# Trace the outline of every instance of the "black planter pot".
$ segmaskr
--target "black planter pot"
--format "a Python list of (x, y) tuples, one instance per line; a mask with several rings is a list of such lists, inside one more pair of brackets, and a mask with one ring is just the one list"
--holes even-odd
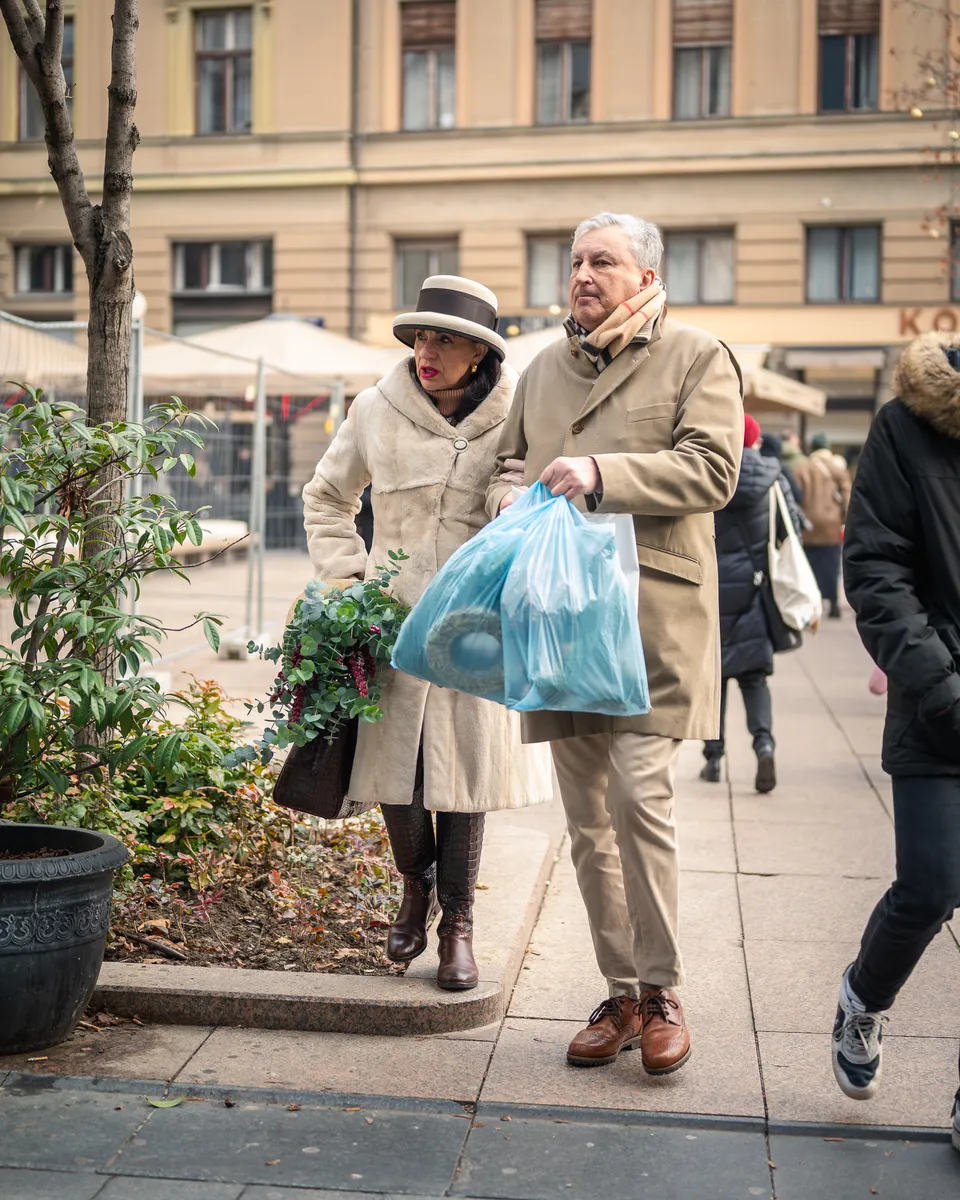
[(130, 857), (123, 844), (108, 835), (75, 828), (26, 824), (0, 824), (0, 851), (18, 855), (46, 848), (69, 850), (61, 857), (0, 859), (0, 1056), (45, 1048), (61, 1041), (70, 1033), (89, 1002), (97, 980), (110, 923), (114, 872)]

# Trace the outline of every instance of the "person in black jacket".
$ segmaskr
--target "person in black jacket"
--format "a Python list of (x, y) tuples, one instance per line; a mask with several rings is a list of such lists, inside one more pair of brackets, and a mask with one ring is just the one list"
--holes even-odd
[(705, 764), (700, 777), (710, 782), (719, 782), (725, 746), (724, 737), (728, 683), (734, 678), (740, 686), (757, 760), (756, 791), (768, 794), (776, 785), (771, 696), (767, 681), (774, 668), (774, 652), (760, 589), (768, 562), (770, 491), (778, 481), (785, 495), (796, 530), (800, 531), (802, 518), (779, 460), (760, 454), (761, 432), (755, 418), (745, 415), (744, 449), (736, 492), (728, 505), (714, 516), (719, 573), (721, 640), (722, 655), (720, 737), (704, 743)]
[[(899, 397), (882, 407), (875, 419), (859, 463), (845, 534), (844, 583), (863, 643), (888, 680), (888, 701), (883, 743), (883, 767), (893, 778), (897, 878), (869, 918), (857, 960), (844, 973), (833, 1039), (833, 1069), (841, 1089), (853, 1099), (872, 1097), (880, 1080), (882, 1036), (888, 1010), (928, 946), (960, 901), (960, 334), (929, 333), (915, 340), (902, 355), (893, 384)], [(960, 1091), (954, 1103), (953, 1142), (960, 1151)]]

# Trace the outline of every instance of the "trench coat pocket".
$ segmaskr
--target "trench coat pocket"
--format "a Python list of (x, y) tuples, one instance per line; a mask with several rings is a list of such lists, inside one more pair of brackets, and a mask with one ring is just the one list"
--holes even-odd
[(658, 418), (675, 417), (677, 409), (676, 402), (661, 402), (663, 403), (649, 404), (627, 409), (626, 416), (626, 421), (631, 423), (644, 421)]
[(661, 572), (697, 585), (703, 585), (703, 574), (701, 562), (693, 557), (638, 543), (637, 550), (640, 567)]

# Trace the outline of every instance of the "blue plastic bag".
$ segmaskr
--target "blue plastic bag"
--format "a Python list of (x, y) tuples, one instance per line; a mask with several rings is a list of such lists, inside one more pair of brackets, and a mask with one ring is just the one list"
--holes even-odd
[(536, 514), (536, 505), (525, 496), (456, 551), (435, 576), (403, 624), (392, 658), (392, 665), (399, 670), (432, 683), (504, 704), (504, 667), (501, 637), (500, 595), (512, 563)]
[(554, 498), (538, 483), (525, 498), (536, 518), (524, 528), (523, 542), (515, 554), (500, 594), (505, 703), (516, 711), (576, 711), (618, 716), (643, 715), (649, 711), (649, 694), (637, 613), (631, 590), (619, 562), (612, 527), (591, 524), (563, 497)]

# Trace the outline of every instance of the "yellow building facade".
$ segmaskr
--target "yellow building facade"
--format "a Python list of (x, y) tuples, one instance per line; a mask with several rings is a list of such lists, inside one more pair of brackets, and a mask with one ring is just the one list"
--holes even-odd
[[(391, 318), (430, 270), (456, 271), (481, 280), (498, 294), (508, 333), (531, 330), (559, 319), (571, 231), (580, 219), (604, 209), (637, 213), (661, 225), (668, 249), (662, 269), (673, 314), (741, 346), (766, 347), (767, 364), (826, 389), (831, 407), (821, 423), (844, 446), (861, 442), (876, 404), (885, 399), (896, 348), (918, 330), (960, 327), (960, 289), (950, 266), (950, 229), (928, 226), (949, 191), (930, 163), (931, 123), (903, 111), (925, 57), (941, 48), (952, 1), (916, 6), (905, 0), (246, 0), (141, 0), (133, 233), (137, 285), (148, 301), (147, 324), (184, 333), (274, 312), (302, 314), (375, 343), (389, 343)], [(47, 166), (30, 94), (9, 44), (0, 40), (0, 308), (40, 319), (84, 316), (85, 288)], [(67, 72), (82, 163), (93, 192), (102, 164), (112, 0), (72, 0)]]

